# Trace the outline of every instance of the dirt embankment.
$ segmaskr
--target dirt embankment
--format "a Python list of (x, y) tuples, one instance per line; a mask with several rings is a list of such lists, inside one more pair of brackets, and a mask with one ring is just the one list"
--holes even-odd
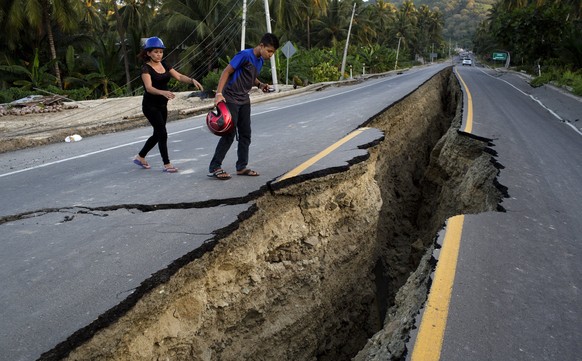
[[(115, 132), (147, 125), (148, 123), (141, 111), (142, 96), (128, 97), (63, 103), (61, 111), (54, 112), (20, 115), (5, 115), (0, 118), (0, 153), (58, 142), (62, 142), (67, 136), (78, 134), (84, 137), (99, 134)], [(190, 97), (191, 92), (176, 93), (176, 98), (168, 103), (169, 120), (179, 119), (192, 115), (183, 114), (183, 110), (193, 110), (197, 108), (212, 107), (212, 99), (203, 100), (198, 97)]]
[(348, 169), (298, 183), (273, 184), (270, 192), (261, 195), (231, 231), (223, 232), (191, 261), (152, 287), (142, 290), (138, 300), (121, 307), (43, 355), (42, 359), (95, 360), (317, 360), (388, 360), (400, 358), (406, 351), (404, 346), (415, 316), (425, 299), (434, 237), (448, 216), (497, 209), (503, 190), (494, 182), (497, 171), (487, 141), (458, 133), (462, 96), (455, 75), (448, 69), (434, 77), (415, 92), (366, 124), (384, 130), (385, 139), (369, 146), (369, 159), (360, 159)]

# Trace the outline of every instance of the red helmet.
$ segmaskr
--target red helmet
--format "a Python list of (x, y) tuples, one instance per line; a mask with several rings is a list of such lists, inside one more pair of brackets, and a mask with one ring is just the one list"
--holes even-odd
[(234, 129), (234, 124), (231, 115), (225, 102), (223, 100), (217, 104), (215, 108), (207, 114), (206, 121), (208, 127), (210, 131), (216, 135), (221, 136), (225, 135), (229, 133)]

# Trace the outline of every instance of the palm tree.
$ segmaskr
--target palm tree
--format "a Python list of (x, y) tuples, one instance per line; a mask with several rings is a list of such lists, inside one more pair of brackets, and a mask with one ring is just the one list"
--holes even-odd
[(430, 9), (424, 4), (419, 7), (418, 12), (418, 18), (416, 36), (415, 53), (426, 54), (431, 41), (429, 33), (430, 19)]
[(417, 31), (416, 50), (420, 53), (427, 53), (428, 47), (434, 44), (440, 45), (442, 41), (442, 30), (444, 22), (441, 13), (437, 11), (433, 12), (425, 5), (421, 5), (418, 10), (417, 14)]
[[(217, 64), (217, 59), (225, 54), (233, 54), (239, 48), (240, 44), (242, 2), (237, 1), (211, 0), (169, 0), (164, 2), (160, 10), (159, 21), (151, 27), (153, 33), (159, 34), (170, 48), (180, 50), (189, 57), (189, 65), (191, 69), (182, 69), (186, 73), (192, 72), (200, 75), (214, 68)], [(252, 37), (252, 33), (247, 26), (247, 34)], [(175, 54), (167, 54), (175, 58)]]
[(94, 47), (85, 49), (81, 57), (81, 61), (85, 63), (84, 66), (90, 73), (83, 75), (83, 80), (87, 86), (93, 90), (96, 96), (101, 97), (108, 98), (112, 91), (117, 92), (121, 89), (115, 80), (122, 78), (123, 71), (119, 64), (119, 48), (116, 43), (115, 34), (110, 34), (96, 39)]
[(396, 20), (391, 32), (394, 46), (401, 39), (401, 50), (409, 48), (410, 44), (414, 44), (416, 40), (415, 31), (417, 24), (417, 11), (414, 5), (411, 1), (407, 0), (400, 7), (396, 15)]
[(388, 39), (389, 32), (395, 21), (395, 16), (397, 12), (397, 9), (395, 5), (389, 2), (382, 0), (378, 0), (375, 4), (371, 4), (364, 9), (364, 15), (373, 22), (373, 26), (375, 30), (376, 37), (375, 42), (381, 45), (388, 45), (392, 39)]
[[(352, 31), (353, 35), (353, 43), (351, 40), (350, 43), (357, 44), (364, 46), (376, 44), (375, 40), (377, 36), (377, 32), (374, 19), (367, 16), (367, 6), (360, 1), (356, 1), (356, 12), (354, 18)], [(350, 9), (350, 15), (352, 10)]]
[(275, 0), (271, 3), (274, 21), (276, 25), (276, 32), (284, 34), (298, 33), (305, 36), (307, 47), (309, 50), (311, 47), (311, 27), (316, 21), (328, 11), (328, 0), (299, 0), (295, 1)]
[(27, 33), (29, 29), (32, 29), (38, 40), (46, 36), (49, 44), (50, 56), (53, 63), (56, 80), (59, 87), (62, 87), (55, 43), (55, 38), (53, 32), (53, 25), (63, 31), (70, 31), (76, 29), (79, 23), (78, 20), (82, 11), (81, 2), (74, 0), (51, 1), (47, 0), (2, 0), (6, 2), (3, 7), (5, 10), (4, 21), (5, 29), (8, 29), (10, 38), (14, 41), (18, 41), (19, 36), (18, 33)]
[[(121, 49), (121, 57), (123, 58), (125, 73), (127, 92), (131, 93), (131, 78), (130, 63), (130, 52), (127, 45), (132, 42), (128, 33), (133, 36), (137, 34), (141, 34), (145, 36), (148, 28), (148, 24), (154, 17), (155, 0), (149, 0), (144, 1), (128, 0), (124, 1), (124, 5), (120, 6), (116, 1), (110, 0), (108, 3), (109, 7), (113, 12), (115, 19), (115, 27), (119, 37), (119, 42)], [(139, 47), (133, 49), (136, 56), (139, 51)]]
[(111, 32), (115, 32), (119, 38), (117, 43), (121, 50), (119, 60), (123, 61), (125, 73), (125, 85), (127, 94), (131, 92), (132, 72), (136, 60), (135, 56), (139, 52), (140, 44), (138, 40), (137, 47), (128, 46), (134, 43), (132, 38), (137, 33), (138, 38), (145, 33), (146, 24), (148, 24), (152, 17), (154, 3), (150, 0), (136, 2), (132, 0), (123, 1), (122, 5), (116, 1), (109, 0), (94, 2), (91, 0), (85, 0), (87, 10), (85, 14), (86, 19), (85, 23), (89, 23), (91, 25), (88, 31), (96, 33), (96, 37), (100, 37)]
[(104, 3), (99, 1), (96, 2), (92, 0), (84, 0), (82, 6), (83, 4), (83, 10), (81, 16), (81, 22), (86, 29), (86, 31), (95, 34), (102, 34), (106, 20), (106, 15), (108, 10)]
[(353, 4), (346, 1), (332, 0), (326, 15), (321, 18), (321, 22), (316, 28), (316, 33), (317, 37), (316, 42), (316, 47), (329, 47), (337, 44), (337, 42), (347, 37), (347, 33), (349, 26)]
[(306, 26), (307, 44), (307, 48), (310, 49), (311, 47), (311, 27), (313, 21), (318, 21), (323, 15), (327, 13), (328, 9), (328, 0), (304, 0), (303, 3), (298, 12), (300, 17), (305, 19)]

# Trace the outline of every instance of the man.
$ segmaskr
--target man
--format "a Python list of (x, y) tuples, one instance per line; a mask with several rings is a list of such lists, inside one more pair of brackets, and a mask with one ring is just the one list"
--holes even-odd
[(222, 169), (222, 163), (237, 134), (238, 144), (236, 170), (236, 175), (253, 176), (259, 176), (258, 172), (247, 167), (249, 155), (249, 148), (251, 141), (251, 110), (249, 93), (254, 85), (264, 91), (268, 91), (269, 85), (259, 81), (258, 77), (265, 60), (270, 59), (279, 46), (279, 40), (274, 34), (266, 33), (256, 47), (243, 50), (236, 54), (222, 73), (217, 87), (217, 91), (214, 101), (215, 105), (222, 101), (225, 101), (235, 125), (235, 131), (221, 137), (218, 143), (213, 157), (210, 163), (208, 176), (221, 180), (231, 179), (231, 175)]

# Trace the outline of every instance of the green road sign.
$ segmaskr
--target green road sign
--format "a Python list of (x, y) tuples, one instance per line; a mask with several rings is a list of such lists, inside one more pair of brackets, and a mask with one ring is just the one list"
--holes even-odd
[(503, 53), (495, 52), (492, 55), (492, 59), (495, 60), (499, 60), (503, 61), (507, 60), (507, 53)]

